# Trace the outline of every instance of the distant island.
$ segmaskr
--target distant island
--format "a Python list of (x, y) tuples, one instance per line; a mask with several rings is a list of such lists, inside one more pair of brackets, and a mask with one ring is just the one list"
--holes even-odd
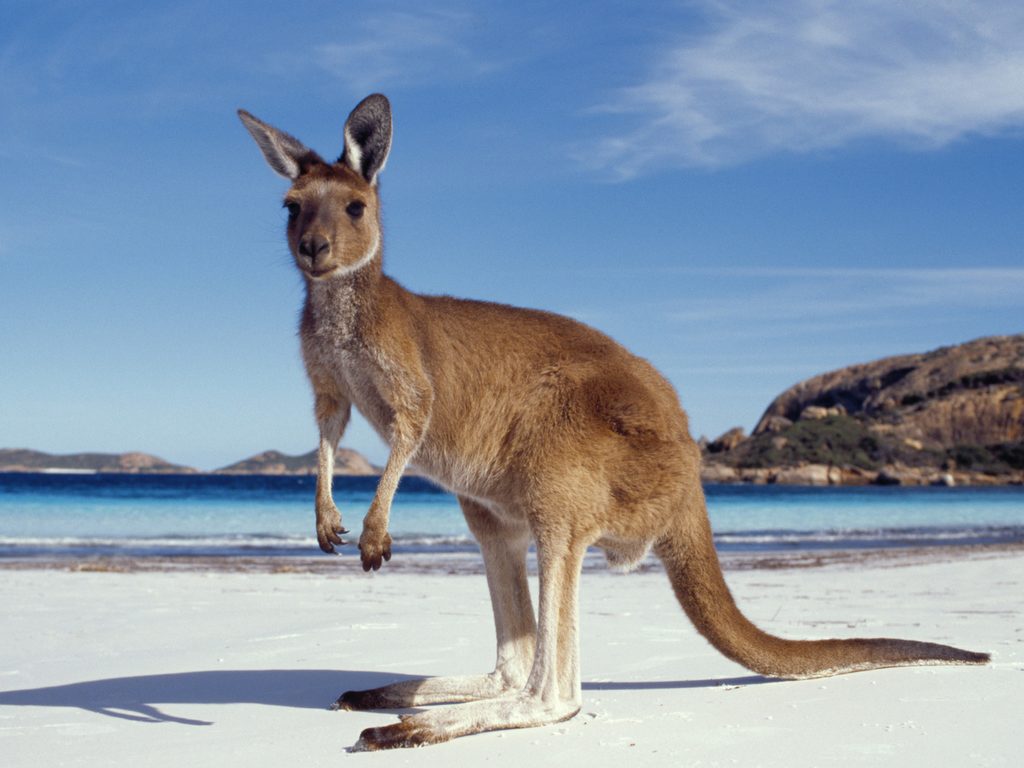
[(0, 471), (7, 472), (99, 473), (158, 474), (196, 474), (198, 470), (186, 466), (173, 464), (153, 455), (137, 452), (117, 454), (103, 453), (81, 453), (58, 455), (27, 449), (0, 449)]
[[(276, 475), (307, 475), (316, 474), (318, 453), (317, 449), (298, 456), (287, 455), (274, 450), (270, 450), (216, 470), (216, 474), (248, 475), (253, 474)], [(335, 475), (373, 476), (381, 474), (381, 468), (373, 465), (361, 454), (351, 449), (339, 448), (335, 455)]]
[[(234, 475), (311, 475), (317, 472), (317, 450), (295, 456), (272, 450), (264, 452), (210, 472), (203, 472), (191, 467), (170, 463), (159, 457), (137, 452), (118, 454), (96, 453), (82, 453), (58, 455), (26, 449), (0, 449), (0, 472), (101, 473), (146, 474), (211, 474)], [(380, 468), (373, 465), (361, 454), (351, 449), (339, 448), (335, 458), (335, 474), (365, 476), (380, 475)]]
[[(969, 485), (1024, 484), (1024, 334), (984, 338), (923, 353), (891, 357), (822, 374), (792, 386), (772, 401), (749, 437), (740, 426), (712, 440), (699, 439), (704, 456), (704, 482), (811, 485)], [(0, 472), (78, 472), (198, 474), (198, 470), (143, 453), (54, 455), (26, 449), (0, 449)], [(294, 456), (270, 450), (207, 473), (237, 475), (315, 475), (317, 451)], [(339, 449), (335, 462), (335, 475), (378, 475), (381, 470), (353, 449)]]

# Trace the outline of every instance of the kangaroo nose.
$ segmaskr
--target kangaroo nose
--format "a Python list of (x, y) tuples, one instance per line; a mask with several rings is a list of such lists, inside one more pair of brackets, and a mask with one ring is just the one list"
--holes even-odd
[(315, 264), (319, 256), (326, 255), (330, 248), (330, 242), (324, 237), (318, 234), (307, 234), (301, 240), (299, 246), (300, 255), (308, 257)]

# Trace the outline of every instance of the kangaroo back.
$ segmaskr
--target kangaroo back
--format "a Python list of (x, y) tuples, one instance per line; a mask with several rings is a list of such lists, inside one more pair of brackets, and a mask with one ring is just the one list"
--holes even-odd
[(724, 579), (713, 541), (702, 492), (698, 491), (691, 496), (692, 507), (679, 516), (674, 526), (655, 546), (655, 552), (664, 564), (675, 593), (684, 610), (700, 633), (725, 656), (757, 673), (781, 678), (810, 678), (884, 667), (941, 664), (983, 664), (989, 661), (989, 655), (934, 643), (889, 638), (804, 640), (786, 640), (761, 631), (740, 612)]

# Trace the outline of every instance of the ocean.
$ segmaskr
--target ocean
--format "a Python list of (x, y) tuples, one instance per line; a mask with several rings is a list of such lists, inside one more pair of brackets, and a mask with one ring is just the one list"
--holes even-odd
[[(313, 494), (316, 480), (310, 477), (0, 473), (0, 559), (75, 559), (116, 556), (147, 557), (203, 556), (260, 558), (305, 557), (320, 555), (314, 533)], [(719, 551), (781, 552), (1024, 542), (1024, 488), (913, 488), (891, 487), (823, 488), (712, 485), (706, 488), (709, 512)], [(476, 548), (454, 497), (419, 478), (404, 478), (396, 496), (390, 520), (395, 552), (475, 552)], [(376, 477), (337, 477), (334, 496), (354, 541), (375, 491)], [(355, 546), (344, 547), (345, 554), (355, 555)]]

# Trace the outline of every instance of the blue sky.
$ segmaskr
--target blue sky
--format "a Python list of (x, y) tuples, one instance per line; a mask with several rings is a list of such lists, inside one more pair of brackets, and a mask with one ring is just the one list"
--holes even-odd
[[(286, 184), (269, 170), (234, 114), (239, 106), (296, 135), (328, 157), (340, 152), (343, 119), (358, 100), (373, 90), (389, 95), (396, 115), (393, 151), (383, 178), (387, 271), (413, 290), (495, 300), (564, 312), (602, 329), (658, 366), (679, 390), (696, 436), (754, 424), (773, 396), (804, 377), (859, 361), (1024, 330), (1024, 8), (1019, 2), (694, 2), (492, 3), (27, 2), (3, 0), (0, 43), (0, 445), (62, 452), (139, 450), (210, 469), (271, 447), (297, 454), (315, 447), (316, 433), (294, 330), (303, 288), (286, 252), (280, 199)], [(382, 462), (386, 450), (360, 420), (343, 442)]]

